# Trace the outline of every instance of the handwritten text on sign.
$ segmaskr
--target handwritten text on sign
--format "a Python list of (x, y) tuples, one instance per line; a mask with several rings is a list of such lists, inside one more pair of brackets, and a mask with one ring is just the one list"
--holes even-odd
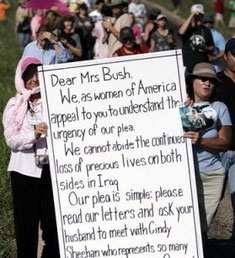
[(177, 51), (167, 52), (104, 60), (44, 67), (39, 73), (50, 136), (48, 143), (53, 182), (61, 256), (66, 258), (109, 257), (139, 257), (143, 258), (202, 257), (199, 224), (191, 156), (191, 150), (182, 136), (177, 107), (184, 100), (185, 92), (181, 52)]

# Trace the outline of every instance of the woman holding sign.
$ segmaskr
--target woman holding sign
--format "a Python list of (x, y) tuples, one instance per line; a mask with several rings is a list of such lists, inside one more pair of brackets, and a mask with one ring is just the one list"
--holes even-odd
[(37, 59), (33, 57), (26, 57), (20, 61), (19, 65), (21, 74), (21, 80), (17, 82), (16, 87), (17, 92), (16, 96), (10, 99), (7, 104), (4, 111), (3, 116), (4, 134), (7, 144), (11, 149), (11, 156), (8, 168), (11, 178), (14, 213), (15, 227), (17, 247), (17, 258), (37, 258), (38, 237), (39, 221), (41, 226), (43, 239), (45, 243), (43, 250), (42, 257), (47, 258), (54, 258), (59, 257), (59, 252), (52, 189), (48, 161), (46, 140), (47, 126), (43, 121), (41, 99), (37, 69), (41, 62)]
[(183, 126), (185, 132), (183, 137), (191, 139), (193, 146), (193, 150), (196, 175), (201, 222), (203, 237), (205, 237), (213, 217), (220, 201), (224, 182), (225, 174), (220, 157), (220, 153), (226, 150), (229, 146), (231, 135), (231, 122), (228, 110), (226, 105), (215, 100), (216, 95), (220, 81), (216, 76), (215, 70), (211, 64), (207, 63), (198, 63), (194, 68), (192, 73), (186, 76), (186, 80), (189, 92), (189, 96), (195, 103), (191, 106), (180, 108), (180, 110)]

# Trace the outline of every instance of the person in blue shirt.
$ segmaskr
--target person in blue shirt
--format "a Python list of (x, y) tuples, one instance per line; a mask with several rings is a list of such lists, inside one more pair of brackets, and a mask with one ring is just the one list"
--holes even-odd
[(63, 63), (67, 62), (68, 58), (68, 54), (67, 52), (61, 43), (61, 42), (57, 41), (57, 39), (56, 30), (54, 30), (48, 26), (46, 25), (41, 25), (36, 34), (36, 38), (37, 37), (35, 41), (29, 43), (25, 48), (23, 52), (23, 57), (30, 56), (32, 56), (39, 59), (42, 63), (44, 65), (54, 64), (59, 63)]
[(212, 36), (214, 43), (215, 46), (213, 54), (209, 58), (209, 60), (215, 68), (217, 73), (223, 70), (225, 66), (225, 62), (223, 56), (224, 56), (224, 52), (226, 41), (223, 35), (214, 28), (214, 16), (211, 14), (205, 14), (202, 19), (202, 21), (203, 25), (211, 31)]
[(194, 102), (193, 107), (201, 108), (201, 113), (205, 116), (201, 116), (201, 118), (205, 117), (210, 120), (212, 119), (213, 123), (208, 123), (208, 126), (198, 131), (190, 129), (189, 131), (185, 130), (184, 137), (191, 139), (193, 149), (195, 170), (198, 195), (202, 234), (204, 240), (206, 239), (208, 229), (218, 207), (221, 197), (225, 176), (225, 170), (223, 167), (220, 152), (224, 152), (229, 148), (231, 137), (231, 132), (232, 124), (227, 106), (223, 103), (215, 100), (217, 96), (217, 91), (221, 81), (217, 78), (215, 68), (209, 63), (202, 62), (195, 65), (193, 72), (188, 74), (186, 77), (186, 82), (188, 86), (188, 92), (189, 96)]
[[(31, 57), (37, 58), (41, 63), (43, 65), (47, 65), (67, 62), (69, 58), (69, 56), (67, 52), (63, 46), (61, 42), (57, 41), (57, 37), (56, 33), (57, 31), (46, 25), (41, 25), (43, 26), (40, 26), (36, 34), (37, 39), (34, 41), (27, 44), (23, 52), (22, 58)], [(15, 82), (16, 86), (21, 80), (20, 71), (20, 62), (19, 62), (16, 69)]]

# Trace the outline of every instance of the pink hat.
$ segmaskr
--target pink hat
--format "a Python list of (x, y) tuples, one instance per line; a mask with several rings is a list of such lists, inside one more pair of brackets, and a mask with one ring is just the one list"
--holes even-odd
[(21, 77), (22, 77), (27, 68), (31, 65), (42, 65), (41, 61), (38, 59), (34, 57), (26, 57), (23, 61), (21, 65)]

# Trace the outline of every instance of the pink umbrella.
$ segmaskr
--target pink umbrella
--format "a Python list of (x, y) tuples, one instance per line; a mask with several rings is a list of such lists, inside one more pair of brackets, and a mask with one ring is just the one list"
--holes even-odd
[(70, 16), (75, 14), (71, 13), (67, 6), (63, 2), (59, 1), (54, 1), (55, 5), (53, 6), (57, 7), (59, 12), (64, 15), (67, 15)]
[(52, 7), (56, 7), (61, 14), (66, 15), (73, 15), (69, 10), (66, 5), (58, 0), (32, 0), (28, 2), (24, 5), (27, 8), (45, 9), (51, 9)]

